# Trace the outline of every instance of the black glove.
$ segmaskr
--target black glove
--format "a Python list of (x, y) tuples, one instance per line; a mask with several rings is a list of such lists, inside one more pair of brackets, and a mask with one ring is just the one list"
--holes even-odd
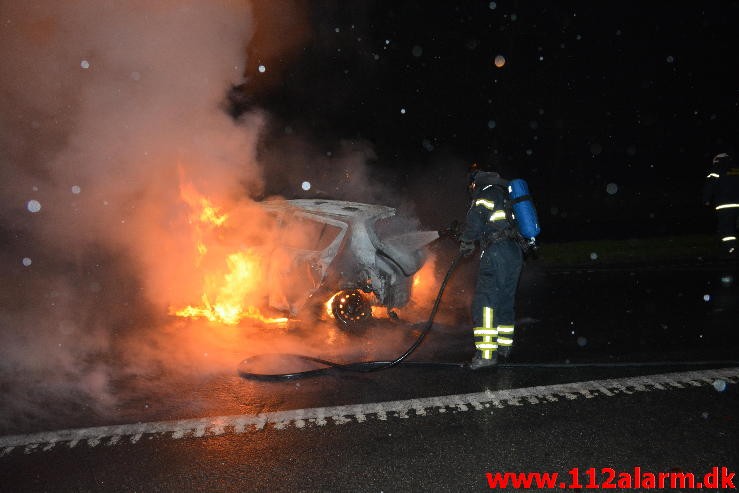
[(460, 242), (460, 246), (459, 250), (461, 254), (465, 257), (469, 257), (474, 252), (475, 248), (474, 242), (466, 241), (465, 242), (464, 240)]

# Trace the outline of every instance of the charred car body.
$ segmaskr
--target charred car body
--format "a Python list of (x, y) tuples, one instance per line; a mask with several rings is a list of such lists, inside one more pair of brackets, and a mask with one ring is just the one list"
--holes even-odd
[(299, 199), (282, 201), (265, 201), (260, 204), (274, 219), (277, 226), (275, 233), (280, 247), (272, 252), (269, 269), (270, 279), (274, 281), (269, 294), (269, 306), (295, 317), (310, 309), (323, 310), (328, 299), (330, 313), (343, 325), (352, 326), (370, 318), (372, 314), (372, 306), (382, 306), (389, 310), (407, 305), (411, 296), (413, 276), (422, 266), (426, 258), (425, 247), (439, 237), (437, 231), (405, 231), (395, 234), (381, 232), (377, 226), (396, 215), (396, 209), (385, 206), (343, 201), (312, 199)]

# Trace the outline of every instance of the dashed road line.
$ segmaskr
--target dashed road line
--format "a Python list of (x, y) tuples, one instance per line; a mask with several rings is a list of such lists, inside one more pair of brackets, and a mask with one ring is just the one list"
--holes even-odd
[(563, 400), (570, 401), (600, 397), (612, 398), (621, 394), (671, 390), (712, 385), (719, 389), (728, 384), (739, 384), (739, 367), (710, 370), (692, 371), (521, 388), (373, 403), (268, 412), (254, 415), (236, 415), (72, 429), (0, 437), (0, 458), (21, 449), (25, 454), (47, 452), (59, 446), (73, 448), (84, 442), (88, 447), (113, 446), (124, 443), (136, 443), (144, 437), (158, 436), (174, 440), (253, 432), (269, 427), (275, 430), (283, 430), (288, 428), (303, 429), (313, 426), (339, 425), (350, 422), (363, 423), (373, 420), (385, 421), (390, 417), (406, 418), (419, 417), (448, 412), (485, 411), (492, 412), (496, 409), (512, 406), (534, 405)]

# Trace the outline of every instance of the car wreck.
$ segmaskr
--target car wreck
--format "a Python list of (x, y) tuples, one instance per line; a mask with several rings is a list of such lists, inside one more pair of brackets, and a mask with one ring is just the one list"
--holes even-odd
[(399, 233), (381, 227), (396, 215), (396, 209), (387, 206), (335, 200), (309, 199), (266, 201), (259, 203), (275, 221), (275, 233), (278, 246), (271, 254), (269, 273), (272, 281), (268, 298), (270, 308), (278, 310), (293, 318), (312, 311), (326, 311), (343, 327), (351, 327), (372, 318), (372, 307), (384, 307), (391, 316), (393, 308), (401, 308), (410, 301), (414, 274), (422, 267), (426, 259), (426, 246), (439, 237), (438, 231), (403, 231)]

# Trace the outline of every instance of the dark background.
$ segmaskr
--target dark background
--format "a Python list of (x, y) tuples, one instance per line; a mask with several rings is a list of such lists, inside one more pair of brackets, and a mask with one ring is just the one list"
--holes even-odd
[[(738, 125), (739, 86), (736, 77), (739, 5), (736, 1), (682, 2), (654, 2), (442, 1), (312, 1), (306, 4), (311, 30), (308, 41), (293, 55), (268, 60), (257, 42), (250, 47), (247, 88), (256, 103), (274, 115), (279, 131), (298, 132), (329, 148), (338, 139), (368, 141), (376, 150), (371, 170), (402, 193), (438, 195), (437, 206), (464, 193), (462, 176), (468, 164), (476, 161), (507, 176), (527, 179), (536, 200), (545, 239), (622, 238), (657, 235), (712, 232), (713, 216), (701, 203), (701, 187), (713, 155), (735, 145)], [(493, 64), (497, 54), (507, 58), (502, 69)], [(269, 68), (262, 74), (256, 68), (263, 63)], [(454, 201), (454, 214), (465, 213)], [(424, 223), (444, 218), (422, 217)]]

